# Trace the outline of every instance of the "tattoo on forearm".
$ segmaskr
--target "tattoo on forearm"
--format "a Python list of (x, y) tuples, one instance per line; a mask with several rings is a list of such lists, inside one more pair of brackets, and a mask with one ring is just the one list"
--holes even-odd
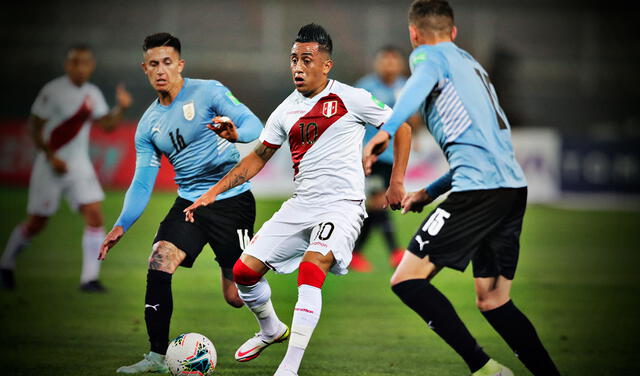
[(263, 144), (259, 144), (255, 147), (254, 151), (261, 159), (265, 161), (265, 162), (269, 160), (277, 150), (278, 149), (270, 148), (268, 147)]
[[(240, 168), (236, 167), (236, 168), (230, 172), (229, 180), (225, 186), (225, 191), (235, 187), (247, 181), (248, 171), (249, 170), (245, 167), (244, 169), (240, 170)], [(237, 169), (239, 171), (234, 171)]]

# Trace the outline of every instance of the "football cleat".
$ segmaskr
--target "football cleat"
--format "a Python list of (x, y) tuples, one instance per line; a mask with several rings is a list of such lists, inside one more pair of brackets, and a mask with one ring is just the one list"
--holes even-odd
[(511, 370), (492, 359), (490, 359), (481, 369), (473, 373), (472, 376), (515, 376)]
[(115, 371), (118, 373), (130, 374), (143, 373), (169, 373), (169, 370), (165, 363), (165, 356), (163, 355), (152, 352), (149, 352), (149, 354), (143, 354), (144, 358), (140, 361), (134, 364), (127, 366), (122, 366)]
[(1, 283), (2, 288), (9, 290), (14, 290), (16, 286), (15, 282), (15, 278), (14, 271), (10, 269), (0, 269), (0, 273)]
[(349, 266), (350, 269), (356, 272), (361, 272), (365, 273), (367, 272), (371, 272), (373, 268), (369, 261), (362, 255), (358, 252), (354, 252), (352, 256), (351, 262)]
[(107, 290), (101, 282), (97, 280), (87, 282), (83, 283), (79, 286), (79, 290), (83, 292), (94, 293), (105, 293)]
[(285, 341), (289, 338), (290, 332), (289, 327), (282, 322), (283, 329), (279, 335), (274, 336), (274, 340), (263, 336), (260, 332), (248, 340), (242, 345), (238, 349), (235, 354), (235, 359), (239, 362), (246, 362), (256, 358), (261, 354), (261, 352), (269, 346), (275, 343), (280, 343)]

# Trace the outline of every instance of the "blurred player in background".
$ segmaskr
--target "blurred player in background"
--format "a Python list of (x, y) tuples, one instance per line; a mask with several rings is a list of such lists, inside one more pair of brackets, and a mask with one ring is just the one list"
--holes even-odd
[[(371, 173), (366, 179), (365, 186), (367, 193), (367, 199), (366, 203), (368, 216), (364, 221), (360, 236), (356, 242), (350, 267), (353, 271), (364, 272), (372, 271), (372, 266), (361, 252), (363, 247), (374, 228), (380, 228), (390, 255), (389, 262), (395, 268), (401, 260), (404, 250), (399, 248), (396, 240), (394, 226), (386, 207), (385, 191), (389, 188), (393, 161), (393, 146), (391, 142), (389, 147), (381, 154), (373, 165)], [(354, 86), (371, 92), (376, 98), (390, 107), (394, 106), (397, 98), (407, 79), (403, 74), (405, 70), (405, 59), (401, 50), (395, 46), (389, 45), (383, 47), (377, 52), (374, 63), (375, 72), (368, 75), (357, 81)], [(377, 133), (378, 129), (367, 123), (364, 140), (365, 145)]]
[(462, 271), (472, 262), (478, 308), (486, 319), (508, 344), (523, 364), (535, 375), (559, 375), (558, 370), (541, 342), (532, 324), (510, 299), (510, 291), (519, 256), (519, 241), (526, 204), (527, 186), (524, 175), (514, 156), (508, 120), (499, 105), (495, 91), (486, 72), (474, 58), (453, 43), (457, 33), (451, 6), (445, 0), (415, 0), (409, 11), (410, 40), (414, 48), (410, 58), (412, 74), (394, 108), (393, 115), (365, 148), (365, 156), (378, 145), (384, 145), (406, 119), (419, 108), (430, 131), (442, 149), (450, 165), (450, 171), (421, 191), (409, 193), (402, 201), (403, 211), (420, 211), (437, 197), (451, 189), (452, 194), (429, 214), (417, 231), (391, 280), (392, 290), (465, 360), (473, 375), (514, 375), (509, 369), (493, 360), (486, 354), (466, 328), (448, 299), (431, 283), (431, 279), (445, 266)]
[(141, 215), (149, 201), (160, 166), (161, 155), (165, 155), (175, 169), (175, 180), (179, 187), (175, 203), (161, 223), (155, 237), (148, 266), (145, 302), (145, 320), (150, 343), (150, 351), (140, 362), (117, 369), (118, 373), (168, 372), (164, 359), (168, 345), (170, 324), (173, 307), (171, 283), (172, 276), (179, 266), (190, 268), (207, 242), (214, 251), (220, 268), (223, 294), (228, 303), (237, 308), (244, 306), (233, 281), (232, 268), (253, 234), (255, 215), (255, 201), (248, 183), (241, 184), (220, 196), (220, 200), (198, 212), (196, 224), (185, 222), (183, 210), (226, 174), (239, 161), (239, 153), (233, 142), (247, 143), (256, 139), (262, 129), (262, 123), (246, 106), (239, 102), (227, 88), (218, 81), (184, 78), (181, 74), (185, 63), (181, 56), (181, 44), (177, 38), (167, 33), (156, 33), (144, 39), (142, 67), (158, 97), (149, 107), (139, 122), (135, 137), (137, 158), (134, 178), (126, 194), (123, 209), (113, 228), (104, 241), (100, 256), (101, 260)]
[[(293, 316), (290, 341), (287, 352), (275, 374), (279, 376), (297, 375), (304, 352), (320, 317), (322, 301), (321, 288), (329, 271), (337, 275), (344, 275), (351, 260), (351, 253), (366, 214), (364, 207), (364, 174), (361, 160), (364, 125), (368, 123), (380, 127), (387, 119), (392, 110), (363, 89), (358, 89), (327, 78), (334, 64), (331, 59), (332, 39), (320, 25), (311, 24), (301, 27), (291, 50), (290, 67), (295, 89), (271, 115), (260, 137), (261, 143), (221, 180), (185, 211), (188, 221), (198, 221), (198, 214), (227, 190), (242, 184), (257, 174), (281, 145), (288, 140), (291, 150), (296, 188), (293, 197), (284, 203), (278, 212), (262, 226), (234, 267), (234, 278), (242, 299), (255, 315), (261, 331), (240, 346), (235, 355), (236, 360), (243, 362), (256, 358), (268, 345), (285, 340), (289, 335), (289, 328), (279, 320), (270, 300), (271, 293), (269, 285), (263, 275), (270, 269), (278, 273), (291, 273), (298, 269), (298, 297)], [(406, 167), (411, 139), (411, 131), (409, 125), (402, 125), (393, 141), (402, 144), (395, 156), (393, 176), (403, 177)], [(389, 191), (391, 204), (399, 206), (405, 189), (401, 184)]]
[(46, 84), (41, 90), (32, 107), (28, 125), (31, 136), (38, 150), (30, 179), (26, 221), (18, 225), (11, 234), (0, 261), (0, 270), (3, 286), (12, 290), (16, 286), (14, 274), (17, 254), (29, 244), (30, 240), (44, 229), (50, 216), (57, 211), (61, 196), (65, 196), (72, 208), (80, 212), (85, 222), (85, 227), (82, 239), (83, 259), (79, 290), (86, 292), (104, 292), (105, 288), (99, 280), (100, 264), (97, 259), (104, 234), (101, 205), (104, 195), (89, 156), (89, 135), (92, 122), (106, 130), (113, 130), (122, 117), (123, 112), (132, 102), (130, 94), (119, 84), (116, 90), (116, 106), (110, 111), (99, 88), (88, 82), (96, 66), (92, 50), (86, 45), (75, 45), (68, 50), (64, 66), (66, 74)]

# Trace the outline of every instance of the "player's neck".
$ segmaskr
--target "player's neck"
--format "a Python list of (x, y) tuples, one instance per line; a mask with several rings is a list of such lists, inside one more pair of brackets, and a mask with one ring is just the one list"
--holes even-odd
[(184, 78), (180, 76), (178, 82), (174, 85), (167, 91), (158, 91), (158, 99), (160, 104), (166, 106), (170, 105), (173, 102), (180, 92), (184, 84)]
[(327, 86), (329, 82), (328, 78), (326, 81), (317, 88), (314, 90), (307, 93), (301, 93), (303, 96), (310, 99), (314, 97), (323, 91)]

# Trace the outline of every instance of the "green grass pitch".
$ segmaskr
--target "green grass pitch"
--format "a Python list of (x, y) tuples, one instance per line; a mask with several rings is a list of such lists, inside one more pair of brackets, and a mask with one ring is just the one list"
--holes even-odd
[[(81, 258), (80, 239), (83, 227), (80, 217), (63, 206), (44, 231), (18, 259), (17, 291), (0, 291), (0, 375), (113, 375), (117, 367), (138, 361), (148, 349), (143, 313), (147, 258), (156, 228), (173, 201), (174, 193), (155, 193), (146, 211), (103, 264), (102, 280), (110, 291), (105, 295), (86, 295), (77, 291)], [(531, 205), (526, 215), (520, 262), (512, 295), (514, 302), (528, 315), (564, 375), (637, 375), (640, 280), (638, 269), (640, 254), (636, 239), (640, 217), (638, 212), (576, 211)], [(389, 290), (388, 282), (391, 272), (381, 237), (377, 234), (367, 243), (366, 254), (375, 264), (375, 272), (328, 278), (323, 291), (323, 312), (299, 372), (306, 376), (339, 375), (468, 375), (468, 370), (462, 360)], [(219, 269), (208, 246), (191, 269), (179, 269), (173, 279), (174, 311), (170, 336), (186, 332), (201, 332), (210, 338), (218, 349), (218, 375), (272, 375), (284, 353), (287, 345), (274, 345), (258, 358), (243, 365), (233, 360), (234, 349), (257, 330), (257, 324), (248, 310), (229, 307), (221, 297)], [(529, 374), (475, 308), (472, 274), (445, 270), (433, 282), (448, 296), (481, 345), (493, 357), (513, 369), (517, 376)], [(269, 275), (274, 305), (281, 319), (290, 324), (296, 297), (296, 275)], [(3, 215), (0, 239), (2, 248), (14, 224), (23, 217), (27, 197), (23, 190), (3, 188), (1, 206)], [(405, 245), (424, 215), (394, 215), (398, 239)], [(108, 192), (104, 205), (107, 228), (113, 223), (121, 208), (123, 192)], [(258, 200), (256, 230), (279, 207), (281, 200)]]

